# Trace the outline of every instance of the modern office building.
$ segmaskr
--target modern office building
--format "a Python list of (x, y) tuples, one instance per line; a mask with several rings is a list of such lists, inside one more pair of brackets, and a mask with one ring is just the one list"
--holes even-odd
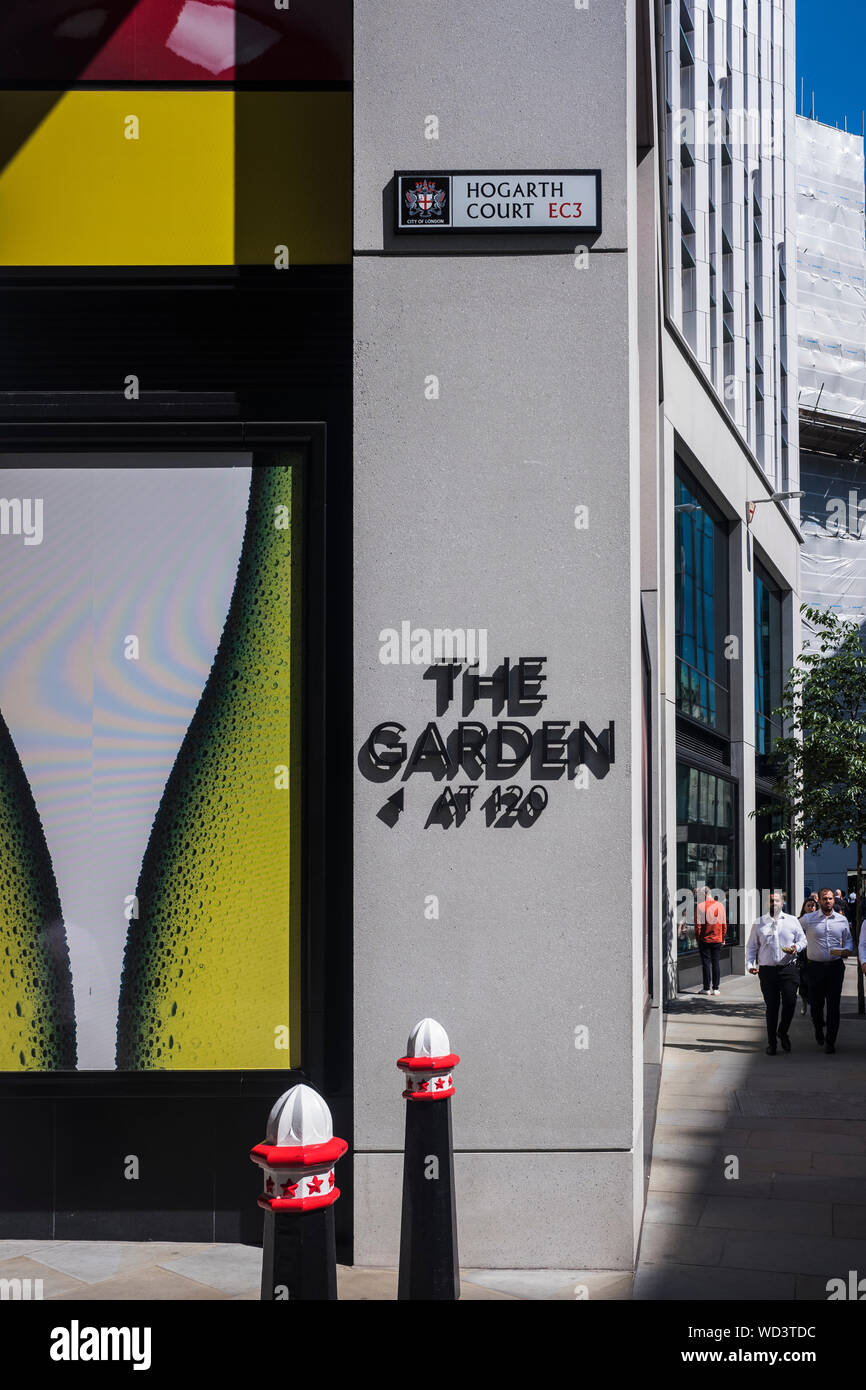
[[(717, 890), (737, 893), (737, 921), (729, 923), (727, 956), (732, 970), (742, 970), (744, 935), (755, 913), (754, 891), (781, 885), (792, 900), (798, 892), (796, 857), (763, 841), (770, 822), (751, 813), (773, 801), (767, 757), (776, 731), (773, 716), (785, 671), (799, 649), (799, 533), (796, 501), (769, 502), (771, 495), (798, 491), (795, 229), (794, 5), (704, 3), (665, 6), (666, 305), (662, 341), (664, 439), (660, 467), (668, 500), (661, 537), (658, 587), (667, 586), (663, 689), (668, 692), (665, 752), (668, 781), (666, 834), (677, 847), (676, 888), (692, 893), (703, 877)], [(679, 981), (698, 979), (689, 910), (676, 925)]]
[[(798, 307), (802, 506), (802, 599), (811, 606), (830, 609), (866, 630), (866, 223), (864, 219), (864, 137), (799, 116), (797, 123), (798, 165), (797, 216), (798, 258)], [(806, 853), (805, 886), (807, 891), (826, 885), (853, 889), (856, 876), (856, 850), (825, 844), (819, 854)]]
[[(386, 29), (356, 24), (355, 211), (355, 527), (356, 739), (389, 717), (410, 750), (439, 710), (417, 667), (380, 664), (376, 644), (386, 628), (485, 627), (492, 661), (545, 656), (547, 706), (539, 714), (615, 729), (615, 758), (582, 788), (549, 781), (549, 804), (533, 826), (501, 837), (473, 812), (444, 832), (426, 823), (437, 788), (428, 777), (407, 777), (403, 817), (392, 829), (378, 817), (383, 787), (358, 785), (355, 820), (356, 1254), (381, 1263), (395, 1243), (401, 1118), (393, 1108), (383, 1036), (403, 997), (447, 1022), (456, 1048), (469, 1056), (455, 1113), (467, 1261), (627, 1266), (641, 1222), (642, 1064), (658, 1062), (664, 995), (698, 978), (692, 919), (677, 898), (705, 881), (733, 898), (727, 969), (742, 970), (744, 936), (755, 914), (754, 889), (801, 891), (799, 856), (766, 847), (752, 810), (771, 799), (767, 765), (782, 674), (799, 647), (799, 537), (797, 503), (774, 498), (798, 488), (793, 4), (699, 3), (622, 4), (568, 14), (511, 9), (442, 32), (436, 15), (407, 14)], [(452, 237), (438, 249), (402, 246), (382, 223), (380, 193), (394, 169), (525, 169), (602, 168), (603, 232), (562, 246)], [(443, 736), (459, 738), (460, 714), (458, 686), (441, 722)], [(519, 1091), (502, 1097), (502, 1065), (521, 1072)], [(500, 700), (470, 707), (469, 719), (500, 718)], [(588, 509), (587, 529), (574, 529), (577, 507)], [(573, 1045), (580, 1026), (589, 1028), (586, 1051)], [(439, 917), (424, 919), (432, 895)], [(613, 1194), (634, 1193), (630, 1209)]]
[[(7, 981), (9, 1035), (2, 1089), (11, 1180), (3, 1220), (17, 1232), (253, 1239), (257, 1174), (246, 1158), (278, 1093), (305, 1077), (326, 1096), (351, 1155), (340, 1162), (339, 1242), (344, 1259), (393, 1266), (398, 1254), (404, 1105), (396, 1063), (417, 1020), (436, 1017), (460, 1057), (453, 1108), (461, 1263), (468, 1266), (629, 1269), (639, 1242), (665, 1000), (698, 977), (692, 899), (702, 882), (729, 896), (728, 971), (740, 971), (757, 889), (803, 889), (799, 856), (766, 848), (752, 810), (768, 802), (774, 704), (800, 639), (797, 383), (794, 5), (763, 0), (621, 0), (575, 7), (453, 0), (447, 9), (361, 0), (332, 10), (295, 0), (287, 11), (245, 4), (232, 60), (183, 20), (133, 26), (76, 57), (25, 32), (6, 63), (9, 146), (0, 192), (18, 219), (1, 243), (3, 496), (69, 507), (96, 560), (49, 632), (27, 586), (39, 575), (40, 603), (82, 552), (20, 545), (6, 561), (17, 600), (0, 632), (0, 705), (41, 820), (70, 945), (72, 1005), (53, 1053), (29, 1062)], [(269, 798), (242, 753), (220, 762), (232, 724), (257, 732), (278, 723), (289, 742), (260, 755)], [(51, 239), (37, 195), (61, 146), (65, 237)], [(291, 607), (273, 680), (252, 639)], [(202, 1157), (178, 1194), (176, 1135), (196, 1126)], [(74, 854), (108, 834), (88, 900)], [(36, 1115), (42, 1135), (37, 1180), (19, 1140)], [(128, 579), (116, 518), (131, 513), (147, 541), (129, 544)], [(268, 859), (254, 857), (251, 815), (267, 814)], [(289, 545), (279, 549), (261, 519), (274, 503)], [(201, 770), (213, 753), (219, 790), (205, 803)], [(122, 1158), (143, 1151), (142, 1180), (131, 1186)], [(130, 666), (127, 638), (144, 633), (142, 665)], [(60, 797), (52, 757), (74, 762)], [(84, 840), (74, 809), (87, 787)], [(78, 1067), (68, 1063), (73, 1008)], [(110, 935), (116, 897), (124, 933)]]

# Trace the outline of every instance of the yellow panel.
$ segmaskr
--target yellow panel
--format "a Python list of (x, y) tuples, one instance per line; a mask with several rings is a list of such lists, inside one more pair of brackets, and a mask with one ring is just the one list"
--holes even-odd
[(290, 265), (351, 262), (352, 98), (349, 92), (282, 92), (251, 90), (236, 93), (237, 211), (237, 264), (274, 264), (275, 246), (288, 246)]
[[(146, 91), (72, 91), (65, 94), (0, 176), (0, 265), (74, 266), (79, 265), (232, 265), (234, 257), (234, 96), (232, 92)], [(130, 115), (138, 118), (138, 139), (126, 138)]]

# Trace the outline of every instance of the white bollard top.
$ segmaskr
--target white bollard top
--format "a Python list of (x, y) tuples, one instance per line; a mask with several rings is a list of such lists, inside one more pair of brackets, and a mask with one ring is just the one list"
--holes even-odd
[(307, 1084), (298, 1084), (283, 1094), (273, 1106), (268, 1119), (265, 1144), (282, 1148), (294, 1148), (327, 1143), (334, 1139), (332, 1117), (328, 1106), (319, 1094)]
[(433, 1018), (425, 1018), (415, 1025), (408, 1039), (406, 1057), (434, 1057), (439, 1058), (448, 1056), (451, 1051), (449, 1039), (445, 1029)]

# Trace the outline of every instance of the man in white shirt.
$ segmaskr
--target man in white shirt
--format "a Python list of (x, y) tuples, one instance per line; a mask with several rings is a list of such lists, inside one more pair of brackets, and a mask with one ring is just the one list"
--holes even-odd
[[(807, 940), (807, 966), (812, 1019), (817, 1043), (829, 1054), (835, 1053), (839, 1023), (841, 994), (844, 981), (844, 961), (854, 948), (847, 917), (835, 910), (835, 896), (832, 889), (826, 888), (819, 892), (819, 910), (803, 917), (803, 927)], [(825, 1001), (826, 1005), (826, 1037), (825, 1032)]]
[(758, 918), (752, 928), (746, 951), (746, 960), (750, 973), (757, 974), (765, 1003), (768, 1044), (766, 1051), (768, 1055), (777, 1055), (776, 1039), (777, 1033), (785, 1052), (791, 1052), (789, 1028), (795, 1007), (799, 983), (796, 954), (808, 944), (798, 918), (783, 912), (784, 895), (777, 889), (771, 893), (770, 912)]

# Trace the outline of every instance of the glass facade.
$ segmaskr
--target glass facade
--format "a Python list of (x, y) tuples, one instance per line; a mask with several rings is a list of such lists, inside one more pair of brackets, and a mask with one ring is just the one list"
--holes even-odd
[(644, 1006), (648, 1006), (653, 990), (652, 947), (653, 893), (652, 808), (651, 804), (652, 734), (652, 698), (651, 669), (645, 629), (642, 624), (642, 637), (641, 652), (642, 656), (641, 763), (642, 872), (641, 879), (643, 902), (643, 984)]
[(783, 601), (781, 592), (760, 566), (756, 563), (754, 585), (755, 629), (755, 699), (756, 721), (755, 730), (756, 770), (757, 776), (766, 777), (771, 773), (770, 760), (773, 744), (782, 732), (781, 722), (772, 714), (781, 701), (783, 681), (782, 610)]
[[(730, 893), (736, 886), (735, 828), (736, 824), (736, 789), (733, 781), (684, 762), (677, 763), (677, 889), (679, 895), (686, 891), (692, 895), (685, 908), (678, 907), (677, 933), (679, 954), (696, 949), (692, 903), (696, 901), (697, 889), (707, 883), (717, 895)], [(728, 910), (727, 945), (737, 945), (740, 938), (735, 912)]]
[(678, 470), (675, 491), (676, 609), (676, 710), (722, 735), (729, 733), (729, 663), (725, 654), (725, 643), (730, 630), (729, 617), (727, 528), (722, 517), (686, 476)]
[(756, 816), (756, 884), (761, 904), (765, 901), (764, 895), (778, 887), (786, 893), (786, 910), (798, 914), (801, 903), (793, 903), (789, 895), (790, 885), (790, 855), (789, 842), (769, 843), (764, 838), (767, 833), (779, 829), (782, 824), (781, 804), (771, 797), (757, 797), (757, 807), (779, 807), (770, 814)]

